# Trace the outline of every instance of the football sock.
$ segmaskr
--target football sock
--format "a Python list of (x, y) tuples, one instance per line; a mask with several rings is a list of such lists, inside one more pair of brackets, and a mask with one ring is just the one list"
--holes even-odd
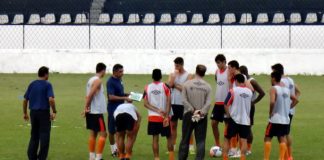
[(96, 155), (101, 154), (103, 153), (103, 151), (105, 144), (106, 138), (101, 136), (100, 136), (98, 140), (97, 149), (96, 153), (98, 154)]
[(91, 160), (95, 160), (96, 156), (94, 152), (90, 152), (89, 155), (89, 159)]
[(169, 151), (169, 160), (174, 160), (175, 159), (174, 155), (174, 151)]
[(278, 158), (281, 160), (285, 160), (285, 154), (287, 151), (287, 147), (286, 143), (280, 143), (279, 145), (280, 149), (279, 154), (280, 157)]
[(269, 160), (270, 156), (271, 146), (271, 142), (265, 142), (264, 147), (264, 160)]
[(88, 146), (90, 154), (91, 152), (95, 152), (96, 138), (91, 136), (90, 135), (88, 142)]

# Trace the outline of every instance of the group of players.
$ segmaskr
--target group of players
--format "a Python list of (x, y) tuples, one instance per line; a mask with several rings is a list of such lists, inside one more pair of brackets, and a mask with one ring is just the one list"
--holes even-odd
[[(211, 87), (204, 79), (207, 68), (203, 65), (197, 65), (195, 75), (191, 75), (184, 68), (184, 59), (178, 56), (174, 61), (175, 71), (169, 75), (168, 82), (162, 82), (162, 73), (160, 69), (154, 69), (152, 73), (152, 82), (145, 86), (144, 93), (144, 106), (148, 111), (148, 121), (147, 134), (152, 136), (152, 147), (154, 160), (159, 160), (159, 136), (166, 137), (169, 160), (175, 160), (175, 152), (178, 121), (182, 119), (182, 133), (178, 156), (179, 160), (187, 160), (189, 150), (196, 155), (196, 160), (203, 160), (205, 156), (205, 144), (207, 128), (207, 117), (211, 103)], [(216, 87), (215, 102), (210, 118), (214, 137), (215, 145), (223, 149), (222, 155), (224, 160), (235, 157), (245, 160), (247, 155), (252, 153), (251, 149), (253, 138), (252, 128), (254, 120), (255, 105), (265, 96), (264, 90), (248, 73), (247, 66), (240, 66), (238, 62), (234, 60), (227, 63), (224, 54), (218, 54), (215, 59), (217, 70), (215, 74)], [(88, 143), (90, 160), (101, 160), (107, 136), (104, 114), (108, 111), (108, 136), (112, 155), (122, 160), (131, 160), (132, 151), (141, 123), (141, 117), (136, 107), (132, 104), (133, 100), (129, 98), (129, 94), (125, 93), (122, 79), (124, 71), (123, 66), (119, 64), (114, 65), (112, 75), (106, 83), (107, 91), (106, 97), (102, 80), (106, 73), (106, 64), (98, 63), (96, 67), (96, 74), (88, 80), (86, 88), (86, 102), (82, 114), (86, 119), (86, 126), (90, 132)], [(292, 79), (284, 74), (284, 67), (280, 64), (272, 65), (270, 97), (269, 122), (265, 132), (264, 145), (264, 160), (269, 160), (271, 148), (271, 140), (274, 135), (279, 139), (280, 160), (292, 160), (292, 140), (290, 134), (291, 123), (300, 94), (300, 91)], [(50, 70), (46, 67), (41, 67), (38, 72), (39, 79), (32, 82), (29, 86), (24, 96), (23, 109), (25, 121), (31, 119), (31, 136), (28, 149), (28, 157), (32, 160), (36, 159), (45, 160), (48, 153), (50, 134), (50, 120), (56, 119), (56, 110), (52, 86), (48, 80)], [(223, 146), (220, 142), (220, 134), (218, 126), (220, 122), (225, 124)], [(193, 130), (196, 143), (196, 150), (193, 146)], [(30, 116), (26, 113), (29, 104)], [(108, 104), (106, 101), (108, 96)]]
[[(218, 54), (215, 59), (218, 68), (215, 74), (216, 85), (215, 104), (211, 116), (211, 124), (216, 146), (222, 146), (224, 160), (230, 157), (239, 157), (244, 160), (247, 155), (252, 153), (251, 149), (253, 138), (252, 127), (254, 120), (255, 105), (263, 98), (265, 94), (263, 90), (256, 80), (249, 76), (247, 66), (239, 66), (238, 62), (234, 60), (227, 63), (224, 55)], [(153, 82), (149, 84), (145, 87), (144, 98), (144, 105), (148, 110), (148, 125), (147, 134), (152, 135), (153, 139), (152, 146), (155, 160), (159, 160), (159, 135), (167, 137), (167, 146), (170, 160), (174, 159), (174, 152), (177, 135), (177, 122), (183, 118), (189, 105), (183, 105), (186, 97), (182, 92), (186, 83), (198, 76), (203, 77), (205, 73), (206, 68), (201, 76), (199, 73), (198, 65), (195, 76), (189, 74), (184, 68), (184, 61), (181, 57), (177, 57), (174, 61), (175, 71), (171, 73), (167, 83), (161, 82), (162, 76), (161, 70), (157, 69), (153, 69), (152, 76)], [(284, 67), (280, 64), (276, 64), (272, 66), (271, 80), (269, 122), (266, 129), (264, 151), (264, 159), (268, 160), (270, 155), (271, 143), (271, 138), (277, 135), (280, 145), (280, 160), (292, 160), (290, 129), (291, 121), (295, 111), (294, 107), (298, 102), (298, 98), (300, 94), (299, 90), (292, 79), (284, 75)], [(122, 81), (123, 67), (118, 64), (113, 67), (113, 76), (107, 81), (108, 103), (108, 126), (112, 155), (118, 155), (121, 160), (130, 159), (132, 154), (132, 149), (140, 124), (141, 118), (135, 106), (131, 104), (132, 100), (124, 92)], [(87, 127), (90, 131), (89, 145), (90, 159), (101, 159), (106, 137), (107, 136), (102, 114), (106, 112), (105, 104), (106, 104), (101, 78), (106, 74), (106, 66), (100, 62), (97, 66), (97, 74), (88, 81), (87, 88), (87, 99), (85, 109), (85, 115), (87, 123)], [(220, 142), (220, 135), (218, 127), (220, 122), (225, 122), (224, 141), (223, 146)], [(99, 135), (96, 154), (95, 150), (96, 138)], [(179, 159), (181, 159), (181, 152), (184, 148), (179, 147)], [(196, 159), (205, 157), (198, 153)], [(201, 116), (202, 111), (199, 113), (203, 120), (205, 115)], [(196, 136), (197, 145), (199, 136)], [(114, 138), (116, 132), (116, 145)], [(189, 137), (183, 135), (182, 139)], [(207, 106), (206, 116), (209, 108)], [(196, 109), (191, 112), (195, 113)]]

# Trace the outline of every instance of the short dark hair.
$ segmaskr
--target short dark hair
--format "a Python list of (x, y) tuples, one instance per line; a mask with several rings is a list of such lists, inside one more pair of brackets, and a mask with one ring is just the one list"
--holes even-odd
[(182, 57), (178, 57), (174, 59), (174, 62), (175, 64), (184, 65), (184, 61)]
[(103, 63), (98, 63), (96, 66), (96, 73), (98, 73), (104, 70), (106, 70), (106, 65)]
[(242, 75), (243, 73), (246, 77), (247, 76), (249, 75), (248, 70), (248, 68), (246, 66), (242, 65), (242, 67), (241, 65), (239, 69)]
[(236, 75), (235, 75), (234, 79), (238, 82), (240, 83), (244, 83), (245, 82), (245, 78), (243, 74), (238, 74)]
[(226, 57), (222, 54), (218, 54), (215, 58), (215, 62), (219, 61), (224, 62), (226, 62)]
[(43, 66), (39, 68), (38, 73), (38, 77), (43, 77), (49, 74), (49, 68), (45, 66)]
[(162, 73), (160, 69), (154, 69), (152, 72), (152, 79), (155, 81), (160, 81), (162, 78)]
[(231, 61), (227, 64), (233, 68), (239, 69), (239, 65), (238, 61), (234, 60)]
[(123, 69), (123, 66), (120, 64), (115, 64), (113, 67), (113, 72), (115, 72), (121, 69)]
[(276, 82), (280, 82), (282, 77), (282, 74), (281, 73), (277, 71), (273, 71), (271, 74), (271, 78), (274, 78)]
[(282, 64), (278, 63), (276, 64), (272, 66), (271, 65), (272, 70), (276, 71), (280, 73), (282, 76), (284, 73), (284, 68)]
[(196, 74), (202, 77), (204, 77), (207, 69), (205, 65), (202, 65), (200, 64), (196, 66)]

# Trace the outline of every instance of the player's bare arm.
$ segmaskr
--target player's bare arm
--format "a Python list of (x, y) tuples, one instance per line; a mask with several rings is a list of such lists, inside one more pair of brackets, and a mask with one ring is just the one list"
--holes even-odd
[(163, 126), (166, 127), (169, 125), (169, 114), (171, 110), (171, 96), (169, 95), (168, 94), (167, 99), (166, 114), (165, 113), (164, 119)]
[(295, 94), (297, 99), (299, 99), (299, 97), (301, 94), (301, 92), (297, 84), (295, 84)]
[(144, 102), (144, 107), (148, 109), (158, 113), (162, 116), (165, 117), (166, 114), (165, 111), (160, 110), (160, 109), (152, 105), (148, 102), (149, 101), (145, 99)]
[(292, 95), (291, 96), (290, 98), (292, 102), (291, 104), (291, 108), (294, 108), (299, 102), (299, 101), (296, 96)]
[(122, 101), (132, 102), (132, 101), (125, 93), (125, 96), (118, 96), (109, 94), (108, 96), (108, 100), (111, 101), (119, 101), (124, 100)]
[(91, 102), (95, 94), (100, 90), (101, 84), (102, 83), (100, 79), (96, 79), (98, 80), (95, 80), (87, 97), (86, 98), (86, 102), (84, 110), (84, 113), (89, 112)]
[(51, 116), (51, 120), (54, 120), (56, 117), (57, 112), (56, 108), (55, 101), (54, 97), (50, 97), (49, 99), (49, 103), (51, 107), (52, 111)]
[(276, 89), (273, 87), (271, 87), (270, 94), (270, 104), (269, 117), (271, 117), (272, 116), (272, 112), (275, 105), (276, 99)]
[(258, 103), (265, 95), (265, 93), (261, 86), (259, 85), (257, 81), (253, 80), (250, 81), (252, 82), (250, 82), (254, 89), (258, 94), (257, 98), (251, 103), (255, 104)]
[(23, 101), (23, 117), (26, 122), (27, 120), (28, 122), (29, 118), (27, 111), (28, 101), (29, 100), (25, 99)]
[(169, 86), (172, 88), (174, 88), (175, 82), (174, 84), (175, 78), (175, 73), (171, 73), (169, 76), (168, 81)]

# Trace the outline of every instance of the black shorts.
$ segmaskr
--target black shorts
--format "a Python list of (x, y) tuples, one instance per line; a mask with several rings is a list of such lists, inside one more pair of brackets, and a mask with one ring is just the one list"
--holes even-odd
[(172, 105), (173, 116), (171, 117), (171, 121), (173, 121), (182, 120), (184, 112), (184, 106), (182, 105)]
[(224, 120), (225, 110), (224, 105), (215, 104), (210, 118), (212, 119), (210, 120), (214, 120), (219, 122), (223, 122)]
[(225, 129), (224, 134), (225, 138), (229, 139), (237, 135), (238, 133), (241, 139), (242, 138), (247, 139), (247, 138), (250, 134), (250, 126), (246, 125), (242, 125), (235, 123), (236, 122), (232, 119), (229, 119), (228, 123)]
[(276, 124), (272, 123), (269, 122), (267, 127), (266, 130), (265, 136), (268, 137), (272, 138), (273, 137), (275, 136), (278, 137), (286, 136), (288, 133), (288, 129), (289, 125), (280, 124)]
[(255, 105), (251, 105), (250, 116), (250, 120), (251, 126), (254, 125), (254, 119), (255, 109)]
[(171, 130), (170, 125), (166, 127), (163, 127), (163, 123), (161, 122), (148, 122), (148, 129), (147, 131), (148, 135), (159, 135), (159, 134), (164, 137), (170, 137), (171, 135)]
[(86, 113), (86, 128), (95, 132), (104, 132), (106, 131), (104, 119), (103, 114), (94, 114)]
[(291, 134), (290, 133), (292, 120), (293, 119), (293, 115), (291, 114), (289, 114), (290, 122), (288, 128), (287, 135)]
[(126, 113), (121, 113), (123, 114), (118, 114), (116, 117), (115, 121), (116, 127), (116, 131), (119, 132), (128, 131), (132, 131), (134, 127), (135, 121), (135, 120), (130, 114)]

